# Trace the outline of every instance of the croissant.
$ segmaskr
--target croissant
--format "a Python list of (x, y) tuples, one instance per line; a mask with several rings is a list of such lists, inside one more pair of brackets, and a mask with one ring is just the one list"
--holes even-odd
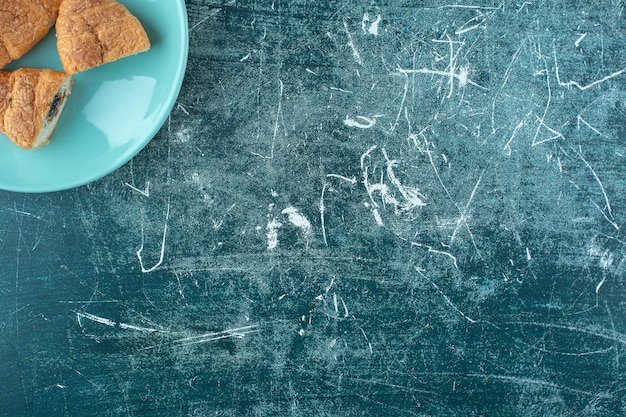
[(0, 0), (0, 70), (12, 61), (21, 57), (40, 41), (49, 31), (56, 21), (61, 0)]
[(5, 134), (15, 144), (25, 149), (32, 149), (40, 147), (48, 143), (56, 127), (66, 102), (67, 96), (71, 93), (72, 79), (71, 75), (48, 69), (21, 68), (14, 71), (0, 71), (0, 132)]
[(64, 71), (71, 74), (86, 70), (131, 55), (148, 50), (151, 45), (145, 30), (137, 18), (130, 13), (126, 7), (114, 0), (62, 0), (56, 24), (57, 40), (57, 48)]

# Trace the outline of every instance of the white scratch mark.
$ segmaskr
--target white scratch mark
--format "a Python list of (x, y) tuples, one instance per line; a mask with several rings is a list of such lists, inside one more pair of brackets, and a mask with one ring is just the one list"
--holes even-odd
[(334, 284), (334, 277), (331, 277), (331, 281), (327, 287), (325, 289), (325, 294), (328, 294), (329, 290), (331, 289)]
[(241, 339), (250, 334), (257, 333), (261, 331), (258, 327), (258, 325), (252, 325), (243, 327), (230, 329), (219, 332), (210, 332), (199, 335), (182, 338), (176, 340), (176, 344), (182, 346), (187, 346), (196, 344), (205, 343), (226, 339), (233, 338)]
[(563, 87), (572, 88), (570, 87), (575, 87), (582, 91), (586, 90), (597, 85), (616, 77), (626, 72), (626, 68), (616, 71), (602, 78), (585, 85), (581, 85), (581, 84), (575, 81), (562, 82), (560, 78), (559, 71), (558, 63), (555, 52), (554, 56), (555, 64), (555, 72), (558, 84)]
[[(360, 163), (361, 169), (364, 174), (364, 176), (363, 181), (366, 188), (367, 189), (368, 189), (370, 185), (369, 183), (369, 179), (367, 175), (367, 167), (365, 163), (366, 158), (369, 158), (372, 152), (377, 149), (377, 145), (372, 145), (366, 152), (361, 155), (360, 159)], [(372, 202), (373, 204), (377, 204), (373, 201)]]
[(274, 157), (275, 146), (279, 128), (280, 120), (283, 115), (282, 110), (282, 105), (284, 90), (284, 86), (282, 80), (279, 79), (279, 92), (277, 108), (276, 112), (276, 116), (274, 122), (272, 141), (269, 155), (263, 155), (259, 153), (255, 152), (251, 152), (251, 154), (260, 157), (264, 159), (273, 159)]
[(580, 128), (581, 122), (595, 133), (601, 136), (606, 136), (587, 122), (585, 121), (581, 115), (578, 115), (577, 118), (577, 129), (580, 130)]
[[(325, 196), (326, 192), (329, 187), (328, 183), (324, 180), (321, 193), (319, 206), (321, 226), (322, 232), (323, 240), (326, 246), (328, 246), (327, 236), (326, 232), (325, 219), (326, 208), (325, 203)], [(355, 177), (349, 178), (341, 175), (335, 174), (327, 174), (325, 178), (336, 178), (354, 185), (357, 183), (357, 179)]]
[(81, 318), (84, 318), (89, 320), (95, 322), (111, 327), (115, 327), (116, 323), (113, 321), (109, 319), (98, 316), (88, 313), (86, 313), (76, 312), (77, 316), (77, 321), (80, 327), (84, 327), (82, 323)]
[[(463, 87), (469, 84), (482, 89), (486, 90), (488, 89), (474, 82), (468, 78), (469, 70), (467, 67), (461, 67), (458, 72), (434, 70), (425, 68), (417, 69), (408, 69), (410, 70), (399, 68), (397, 69), (398, 73), (405, 75), (414, 73), (436, 75), (447, 77), (449, 77), (450, 81), (449, 83), (452, 88), (453, 86), (452, 80), (456, 79), (458, 81), (460, 86)], [(448, 99), (452, 94), (452, 90), (449, 90)]]
[[(434, 172), (439, 183), (449, 199), (458, 211), (472, 242), (474, 248), (478, 256), (482, 259), (482, 256), (477, 246), (476, 241), (467, 221), (464, 217), (462, 211), (457, 203), (452, 197), (448, 189), (444, 183), (435, 164), (430, 150), (425, 150), (426, 154), (428, 155), (431, 166)], [(450, 254), (449, 253), (432, 249), (429, 249), (429, 251), (446, 255), (452, 258), (454, 262), (455, 267), (458, 269), (457, 261), (455, 257)], [(480, 182), (479, 180), (473, 189), (476, 190), (478, 185)]]
[(382, 220), (378, 211), (379, 205), (374, 198), (375, 193), (380, 194), (383, 204), (389, 204), (393, 206), (397, 214), (409, 212), (419, 207), (425, 206), (424, 197), (417, 188), (409, 187), (402, 184), (395, 174), (394, 168), (397, 167), (398, 161), (391, 159), (386, 151), (383, 147), (381, 151), (386, 160), (386, 176), (389, 181), (401, 195), (401, 199), (396, 198), (391, 188), (383, 182), (383, 178), (377, 183), (371, 184), (369, 177), (369, 170), (365, 163), (365, 161), (378, 146), (374, 145), (367, 150), (361, 157), (361, 166), (363, 173), (363, 183), (369, 196), (372, 206), (372, 210), (378, 224), (382, 226)]
[(520, 6), (516, 12), (516, 14), (518, 14), (520, 13), (522, 9), (526, 8), (528, 13), (528, 9), (527, 6), (534, 4), (531, 2), (525, 2), (527, 1), (523, 2), (521, 6)]
[[(542, 117), (537, 119), (539, 122), (532, 143), (533, 147), (538, 145), (560, 137), (563, 138), (562, 134), (548, 127), (545, 123), (545, 119), (551, 106), (552, 96), (550, 77), (547, 66), (547, 62), (543, 59), (545, 68), (544, 73), (545, 71), (548, 96), (545, 108)], [(555, 136), (540, 140), (537, 140), (542, 127), (544, 127), (553, 133)]]
[[(611, 326), (612, 331), (614, 336), (618, 335), (617, 334), (614, 318), (610, 308), (606, 299), (604, 303), (606, 309)], [(616, 342), (613, 346), (615, 353), (615, 357), (614, 362), (615, 366), (615, 370), (619, 371), (621, 369), (620, 362), (620, 354), (621, 350)]]
[(403, 94), (398, 113), (394, 122), (390, 130), (392, 132), (394, 131), (400, 119), (403, 109), (405, 110), (405, 114), (407, 117), (407, 122), (409, 122), (408, 117), (408, 112), (406, 111), (405, 104), (408, 93), (409, 87), (409, 82), (408, 73), (404, 73), (400, 73), (405, 77), (405, 81), (403, 91), (404, 89)]
[(451, 8), (460, 8), (469, 9), (488, 10), (499, 10), (501, 6), (497, 7), (487, 6), (469, 5), (461, 4), (449, 4), (447, 5), (439, 6), (438, 9)]
[[(484, 172), (483, 172), (477, 181), (472, 191), (464, 209), (460, 214), (459, 218), (457, 222), (457, 225), (451, 237), (450, 242), (450, 246), (454, 241), (457, 233), (460, 229), (463, 224), (467, 224), (468, 218), (467, 213), (472, 202), (475, 197), (477, 191), (482, 179)], [(479, 252), (479, 256), (482, 257)], [(478, 251), (476, 247), (477, 253)]]
[(15, 213), (20, 215), (33, 217), (39, 220), (42, 220), (42, 218), (33, 214), (29, 212), (19, 210), (15, 210)]
[(464, 318), (469, 322), (473, 324), (477, 323), (476, 322), (475, 320), (469, 317), (455, 306), (446, 294), (443, 293), (437, 285), (433, 282), (430, 282), (441, 295), (448, 304)]
[(336, 178), (350, 183), (354, 185), (355, 183), (356, 185), (357, 181), (355, 177), (349, 178), (348, 177), (336, 174), (327, 174), (326, 177), (329, 178)]
[[(176, 278), (178, 286), (178, 292), (182, 299), (186, 299), (185, 298), (182, 285), (180, 278), (180, 274), (179, 273), (175, 271), (174, 274)], [(220, 245), (218, 242), (218, 246), (220, 246)]]
[(612, 217), (610, 219), (605, 212), (605, 210), (597, 205), (596, 203), (592, 201), (592, 204), (600, 211), (602, 215), (605, 219), (610, 224), (618, 231), (620, 230), (620, 226), (616, 223)]
[(579, 394), (596, 398), (609, 398), (612, 396), (607, 393), (603, 393), (591, 392), (568, 387), (547, 381), (536, 379), (506, 375), (481, 374), (469, 373), (465, 376), (473, 378), (490, 379), (505, 381), (515, 385), (545, 387), (553, 389), (559, 392), (562, 391), (567, 391), (572, 393)]
[[(209, 13), (205, 17), (191, 27), (188, 31), (190, 33), (195, 30), (195, 29), (206, 21), (210, 18), (215, 15), (221, 11), (221, 8), (216, 8), (209, 11)], [(233, 2), (229, 3), (232, 4), (232, 3)]]
[(469, 322), (473, 324), (477, 323), (477, 321), (469, 317), (458, 308), (449, 298), (437, 285), (437, 284), (426, 277), (426, 276), (419, 268), (415, 267), (416, 272), (421, 276), (430, 282), (433, 286), (440, 294), (449, 305), (458, 313)]
[(190, 115), (189, 111), (181, 104), (179, 103), (177, 103), (177, 108), (179, 109), (188, 116)]
[(323, 240), (325, 245), (328, 246), (328, 242), (327, 238), (325, 222), (325, 215), (326, 209), (324, 200), (326, 191), (328, 187), (327, 181), (324, 181), (322, 188), (320, 199), (319, 207), (321, 227)]
[(141, 190), (132, 185), (127, 182), (124, 183), (124, 185), (144, 196), (147, 197), (149, 197), (150, 196), (149, 191), (150, 185), (150, 181), (146, 181), (146, 184), (144, 190)]
[(365, 339), (368, 344), (369, 350), (371, 355), (373, 352), (373, 350), (372, 345), (368, 337), (363, 329), (364, 328), (360, 328), (361, 331)]
[(622, 333), (619, 333), (613, 330), (611, 331), (596, 327), (578, 327), (574, 325), (553, 323), (532, 322), (518, 321), (516, 322), (510, 322), (506, 324), (510, 324), (524, 326), (533, 326), (553, 329), (566, 330), (571, 332), (582, 333), (618, 343), (622, 345), (626, 346), (626, 335)]
[(428, 252), (443, 255), (448, 257), (452, 260), (453, 264), (456, 269), (459, 269), (457, 262), (457, 258), (455, 256), (450, 253), (445, 251), (437, 250), (431, 247), (428, 247)]
[(564, 138), (563, 134), (557, 131), (546, 125), (542, 119), (538, 117), (537, 116), (537, 120), (539, 123), (538, 128), (536, 132), (538, 134), (540, 130), (542, 127), (546, 129), (554, 135), (540, 140), (536, 140), (537, 136), (536, 135), (531, 146), (535, 146), (560, 138)]
[(357, 48), (355, 44), (351, 34), (349, 30), (347, 22), (344, 19), (343, 23), (348, 39), (348, 44), (352, 50), (353, 56), (356, 61), (359, 65), (363, 65), (363, 61)]
[(349, 316), (349, 312), (345, 302), (343, 298), (344, 297), (340, 297), (341, 302), (344, 310), (344, 318), (350, 317)]
[(119, 323), (118, 326), (122, 329), (132, 330), (136, 331), (152, 333), (155, 332), (159, 332), (159, 330), (154, 328), (149, 328), (123, 323)]
[(88, 313), (82, 312), (76, 312), (77, 316), (77, 320), (80, 327), (84, 327), (81, 319), (85, 319), (101, 324), (105, 325), (109, 327), (117, 327), (121, 329), (128, 330), (150, 333), (161, 332), (163, 333), (164, 331), (154, 328), (148, 328), (129, 324), (120, 322), (116, 322), (107, 318)]
[[(485, 14), (478, 10), (475, 17), (466, 22), (458, 29), (455, 32), (456, 35), (460, 35), (473, 30), (479, 28), (483, 29), (487, 27), (485, 24), (487, 20), (491, 19), (495, 14), (495, 10)], [(479, 23), (473, 23), (477, 21)]]
[(510, 157), (512, 153), (511, 144), (520, 129), (525, 126), (526, 119), (533, 113), (529, 112), (516, 126), (513, 131), (508, 141), (505, 145), (503, 149), (506, 155)]
[(455, 33), (456, 35), (460, 35), (475, 29), (482, 28), (483, 26), (484, 21), (482, 21), (478, 23), (472, 26), (471, 26), (456, 30)]
[(337, 87), (330, 87), (330, 90), (339, 91), (339, 92), (348, 93), (353, 93), (353, 91), (344, 89)]
[(587, 36), (587, 34), (586, 32), (581, 35), (580, 36), (574, 43), (576, 48), (578, 48), (583, 39)]
[[(613, 215), (611, 205), (607, 194), (602, 182), (595, 171), (591, 166), (588, 161), (584, 158), (580, 152), (576, 152), (579, 157), (590, 171), (598, 184), (603, 195), (605, 201), (605, 205), (606, 209), (611, 220), (610, 223), (619, 231), (619, 227), (613, 220)], [(603, 212), (604, 214), (604, 210), (600, 210)]]
[(343, 123), (349, 127), (354, 127), (364, 129), (368, 129), (373, 127), (376, 123), (375, 119), (363, 116), (355, 116), (359, 121), (353, 119), (348, 117), (347, 116)]
[(399, 181), (394, 172), (394, 167), (397, 167), (398, 161), (390, 159), (385, 149), (383, 147), (381, 150), (386, 160), (387, 166), (387, 175), (390, 181), (398, 190), (404, 199), (405, 201), (403, 209), (405, 211), (409, 211), (417, 207), (422, 207), (426, 205), (423, 200), (424, 196), (415, 188), (407, 188)]
[(606, 276), (604, 276), (600, 282), (597, 285), (595, 289), (595, 294), (598, 294), (600, 290), (604, 284), (606, 280)]
[(498, 99), (499, 95), (506, 85), (510, 76), (511, 71), (521, 52), (523, 48), (525, 43), (525, 38), (516, 51), (513, 55), (508, 65), (504, 75), (502, 84), (501, 84), (500, 88), (496, 93), (492, 102), (491, 124), (492, 126), (492, 134), (495, 134), (496, 130), (495, 123), (495, 114), (496, 104), (499, 100)]
[[(372, 145), (365, 153), (361, 155), (360, 161), (363, 174), (363, 184), (368, 194), (371, 204), (366, 203), (366, 207), (370, 207), (377, 224), (382, 227), (384, 224), (382, 218), (378, 209), (379, 205), (374, 198), (374, 193), (380, 193), (381, 197), (383, 203), (393, 205), (398, 213), (409, 206), (405, 206), (392, 195), (388, 186), (382, 182), (374, 184), (371, 183), (369, 179), (369, 171), (368, 167), (365, 163), (365, 160), (370, 157), (371, 153), (378, 148), (376, 145)], [(393, 166), (394, 161), (389, 161)], [(411, 190), (416, 192), (416, 190)]]
[[(448, 66), (449, 86), (449, 90), (447, 98), (451, 98), (453, 93), (454, 85), (454, 79), (458, 77), (460, 86), (465, 86), (467, 82), (467, 68), (461, 68), (459, 74), (455, 74), (456, 66), (456, 57), (460, 50), (460, 46), (456, 55), (454, 52), (454, 44), (457, 42), (453, 42), (447, 34), (447, 41), (437, 40), (432, 40), (435, 42), (445, 42), (449, 44), (449, 62)], [(460, 42), (462, 46), (464, 42)]]
[(170, 211), (170, 202), (168, 201), (165, 220), (164, 224), (163, 235), (161, 245), (160, 256), (158, 261), (155, 265), (150, 268), (145, 268), (141, 254), (143, 250), (144, 246), (144, 242), (143, 227), (142, 230), (142, 240), (140, 248), (137, 250), (136, 254), (138, 258), (140, 265), (142, 273), (149, 273), (155, 270), (163, 263), (166, 243), (166, 239), (168, 223)]

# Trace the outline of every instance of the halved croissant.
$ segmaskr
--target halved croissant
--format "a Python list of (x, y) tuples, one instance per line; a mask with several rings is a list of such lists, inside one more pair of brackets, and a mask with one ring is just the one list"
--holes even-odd
[(44, 38), (56, 21), (61, 0), (0, 0), (0, 70), (12, 61), (21, 57), (40, 41)]
[(14, 71), (0, 71), (0, 132), (5, 134), (15, 144), (25, 149), (32, 149), (40, 147), (48, 143), (56, 127), (66, 102), (67, 96), (71, 93), (72, 79), (71, 75), (61, 72), (45, 69), (20, 68)]
[(57, 40), (57, 48), (61, 62), (65, 71), (70, 74), (86, 70), (131, 55), (148, 50), (151, 45), (146, 33), (139, 20), (130, 13), (126, 7), (114, 0), (62, 0), (56, 24)]

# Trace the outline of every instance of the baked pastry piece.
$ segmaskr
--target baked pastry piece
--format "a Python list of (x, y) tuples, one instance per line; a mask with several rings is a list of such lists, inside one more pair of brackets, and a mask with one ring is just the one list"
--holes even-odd
[(5, 67), (8, 63), (21, 57), (46, 36), (56, 20), (61, 0), (0, 0), (0, 69)]
[(71, 74), (89, 69), (131, 55), (148, 50), (150, 46), (150, 42), (144, 29), (138, 19), (131, 14), (123, 5), (114, 0), (62, 0), (56, 24), (58, 53), (65, 72)]
[(14, 71), (0, 71), (0, 132), (5, 134), (15, 144), (25, 149), (32, 149), (40, 147), (48, 143), (55, 129), (64, 107), (67, 96), (71, 93), (72, 77), (66, 73), (45, 69), (20, 68)]

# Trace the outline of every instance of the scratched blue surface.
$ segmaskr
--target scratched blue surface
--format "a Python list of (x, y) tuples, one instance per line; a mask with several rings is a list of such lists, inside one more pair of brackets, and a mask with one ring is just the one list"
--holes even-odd
[(52, 194), (0, 194), (0, 416), (207, 416), (219, 415), (362, 416), (367, 415), (614, 416), (626, 413), (626, 238), (623, 227), (626, 216), (626, 22), (623, 1), (538, 1), (412, 2), (210, 1), (189, 0), (190, 54), (186, 80), (172, 115), (149, 146), (122, 169), (88, 186)]

